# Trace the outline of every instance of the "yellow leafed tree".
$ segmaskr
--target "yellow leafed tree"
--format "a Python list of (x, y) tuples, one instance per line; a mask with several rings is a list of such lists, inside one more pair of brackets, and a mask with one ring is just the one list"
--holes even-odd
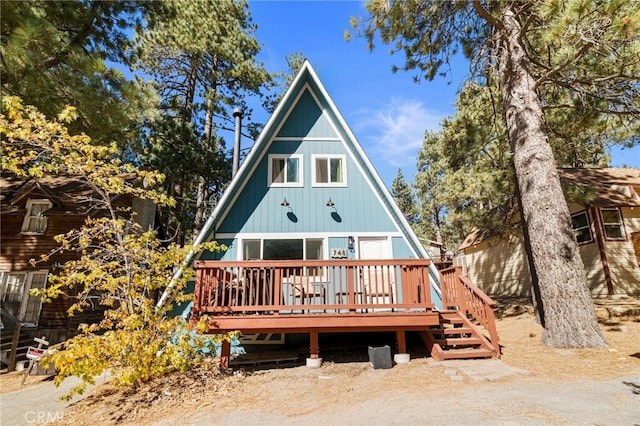
[[(68, 397), (82, 392), (88, 384), (107, 369), (111, 371), (113, 384), (126, 386), (139, 384), (153, 377), (177, 370), (185, 370), (201, 360), (200, 355), (221, 339), (231, 339), (230, 334), (207, 339), (196, 330), (190, 330), (182, 318), (168, 318), (167, 313), (173, 305), (167, 302), (161, 307), (156, 306), (156, 297), (173, 280), (171, 302), (187, 300), (182, 290), (194, 273), (181, 264), (190, 250), (217, 250), (222, 248), (214, 242), (194, 248), (163, 244), (153, 230), (144, 230), (136, 223), (135, 216), (130, 210), (113, 204), (114, 197), (127, 195), (162, 205), (171, 205), (173, 201), (156, 188), (162, 183), (163, 176), (154, 171), (136, 167), (119, 159), (116, 145), (106, 146), (92, 145), (90, 138), (83, 134), (70, 135), (65, 125), (75, 118), (74, 108), (64, 108), (55, 120), (49, 120), (34, 107), (23, 105), (19, 98), (5, 97), (2, 101), (2, 113), (0, 117), (0, 131), (2, 138), (2, 171), (27, 178), (63, 175), (78, 177), (93, 190), (89, 203), (102, 214), (87, 219), (82, 227), (56, 237), (60, 250), (77, 252), (77, 259), (64, 264), (59, 272), (50, 276), (47, 288), (38, 292), (46, 302), (63, 294), (73, 294), (76, 300), (67, 313), (72, 315), (86, 307), (91, 297), (106, 307), (104, 318), (98, 323), (81, 325), (79, 334), (64, 343), (63, 348), (42, 361), (55, 364), (58, 373), (55, 379), (57, 385), (70, 376), (79, 376), (84, 382), (72, 390)], [(177, 267), (183, 270), (179, 278), (172, 278)]]

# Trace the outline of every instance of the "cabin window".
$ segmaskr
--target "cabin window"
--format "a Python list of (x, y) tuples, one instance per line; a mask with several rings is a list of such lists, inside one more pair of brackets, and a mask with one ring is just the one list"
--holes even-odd
[(607, 240), (625, 240), (626, 236), (622, 219), (620, 212), (617, 208), (601, 208), (600, 212), (605, 235)]
[(323, 239), (267, 239), (261, 240), (257, 239), (243, 240), (243, 260), (250, 260), (262, 259), (267, 260), (296, 260), (301, 259), (316, 260), (323, 259)]
[(269, 155), (269, 165), (268, 169), (269, 179), (269, 186), (302, 186), (302, 155)]
[(274, 260), (280, 260), (303, 259), (303, 240), (299, 239), (277, 239), (275, 240), (264, 240), (264, 246), (263, 259)]
[(305, 258), (308, 260), (319, 260), (323, 259), (323, 239), (306, 239), (306, 254)]
[(243, 243), (243, 260), (259, 260), (261, 257), (260, 250), (261, 252), (261, 240), (245, 240)]
[(345, 156), (341, 155), (337, 156), (325, 156), (313, 155), (313, 169), (312, 173), (313, 177), (313, 185), (318, 186), (346, 186), (345, 160)]
[(586, 211), (581, 212), (571, 216), (573, 230), (576, 240), (580, 244), (587, 243), (592, 241), (592, 236), (589, 222), (588, 217)]
[(52, 203), (48, 200), (35, 200), (29, 199), (26, 206), (27, 210), (21, 232), (25, 234), (42, 234), (46, 231), (47, 223), (47, 217), (44, 216), (44, 212), (52, 207)]
[(36, 325), (40, 314), (41, 300), (41, 296), (30, 296), (29, 291), (33, 289), (39, 289), (44, 288), (46, 284), (48, 271), (42, 270), (31, 272), (0, 272), (0, 299), (3, 309), (19, 320), (32, 325)]

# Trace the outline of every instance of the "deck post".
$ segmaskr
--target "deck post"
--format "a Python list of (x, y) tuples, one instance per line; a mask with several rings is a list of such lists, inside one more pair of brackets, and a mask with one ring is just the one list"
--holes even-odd
[(407, 353), (406, 348), (406, 338), (405, 331), (403, 330), (397, 330), (396, 332), (398, 349), (398, 353), (402, 354)]
[(310, 357), (311, 359), (315, 359), (319, 358), (319, 349), (318, 336), (318, 332), (310, 332)]
[(220, 365), (220, 370), (227, 370), (229, 367), (229, 363), (231, 351), (230, 346), (230, 341), (226, 339), (223, 339), (221, 344)]

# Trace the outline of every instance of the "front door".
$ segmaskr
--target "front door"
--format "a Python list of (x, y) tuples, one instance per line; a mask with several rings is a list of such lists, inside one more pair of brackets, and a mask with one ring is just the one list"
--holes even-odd
[(388, 238), (372, 237), (359, 238), (359, 259), (390, 259), (391, 256)]
[[(363, 267), (361, 271), (362, 291), (364, 292), (366, 303), (373, 304), (389, 304), (394, 302), (396, 293), (395, 288), (394, 272), (385, 266), (376, 266), (374, 267)], [(359, 239), (359, 259), (392, 259), (391, 253), (390, 239), (382, 237), (364, 237)]]

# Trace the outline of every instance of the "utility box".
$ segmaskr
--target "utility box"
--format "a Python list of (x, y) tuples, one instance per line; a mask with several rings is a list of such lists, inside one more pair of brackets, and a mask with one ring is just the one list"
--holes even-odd
[(387, 345), (380, 347), (373, 347), (369, 346), (368, 349), (369, 360), (372, 365), (374, 369), (387, 369), (392, 368), (392, 364), (390, 347)]

